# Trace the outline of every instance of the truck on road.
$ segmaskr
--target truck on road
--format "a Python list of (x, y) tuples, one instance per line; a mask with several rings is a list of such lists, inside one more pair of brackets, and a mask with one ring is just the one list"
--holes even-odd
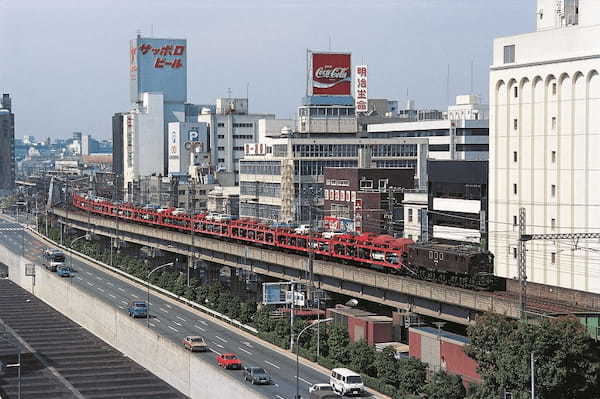
[(65, 260), (66, 260), (65, 256), (63, 252), (56, 249), (48, 248), (43, 251), (42, 258), (42, 263), (44, 267), (48, 270), (53, 272), (57, 271), (57, 267), (65, 265)]

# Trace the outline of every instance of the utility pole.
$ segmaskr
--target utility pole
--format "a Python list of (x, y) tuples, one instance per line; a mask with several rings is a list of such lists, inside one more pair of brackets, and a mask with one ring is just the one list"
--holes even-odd
[(532, 351), (531, 356), (531, 399), (535, 399), (535, 365), (534, 354)]
[(293, 280), (290, 284), (291, 292), (291, 296), (290, 319), (290, 351), (292, 351), (293, 353), (294, 337), (294, 311), (295, 297), (294, 284)]
[(519, 273), (519, 278), (521, 289), (520, 295), (521, 309), (521, 318), (525, 317), (525, 313), (527, 298), (526, 252), (526, 242), (534, 240), (547, 240), (551, 241), (564, 240), (572, 240), (574, 244), (574, 250), (578, 249), (578, 243), (580, 239), (600, 239), (600, 233), (569, 233), (547, 234), (526, 234), (526, 217), (525, 208), (520, 208), (519, 213), (519, 245), (518, 249)]
[(525, 208), (521, 207), (519, 210), (519, 236), (518, 259), (519, 264), (518, 267), (518, 274), (520, 285), (520, 317), (522, 320), (526, 318), (527, 284), (526, 263), (526, 249), (525, 242), (523, 239), (526, 233), (526, 213)]

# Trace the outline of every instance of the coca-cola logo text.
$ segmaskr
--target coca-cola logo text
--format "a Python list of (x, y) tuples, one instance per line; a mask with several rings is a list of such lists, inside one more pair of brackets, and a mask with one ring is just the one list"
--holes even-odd
[(334, 67), (331, 65), (326, 65), (317, 68), (315, 72), (315, 79), (322, 79), (339, 80), (348, 78), (349, 74), (349, 68), (338, 67)]

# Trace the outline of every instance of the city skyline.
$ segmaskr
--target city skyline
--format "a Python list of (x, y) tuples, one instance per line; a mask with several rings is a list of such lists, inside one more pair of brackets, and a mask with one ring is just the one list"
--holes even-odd
[[(332, 1), (323, 6), (314, 3), (259, 1), (249, 5), (236, 1), (223, 4), (208, 1), (200, 5), (187, 1), (170, 2), (168, 8), (159, 2), (151, 2), (152, 7), (137, 9), (135, 4), (106, 1), (83, 6), (71, 1), (59, 1), (50, 7), (39, 0), (12, 4), (0, 2), (1, 35), (7, 40), (0, 41), (1, 50), (6, 54), (20, 54), (13, 61), (0, 67), (0, 86), (14, 98), (16, 136), (67, 137), (73, 131), (83, 131), (101, 139), (110, 137), (112, 113), (130, 108), (128, 97), (128, 44), (139, 30), (143, 36), (187, 38), (189, 47), (188, 101), (194, 103), (213, 103), (217, 97), (232, 96), (245, 97), (248, 89), (250, 112), (273, 112), (282, 118), (293, 117), (304, 93), (306, 49), (339, 50), (353, 52), (353, 64), (369, 63), (371, 71), (371, 97), (401, 100), (414, 99), (419, 107), (443, 108), (447, 107), (446, 83), (447, 65), (450, 64), (450, 103), (455, 95), (470, 92), (472, 60), (474, 64), (474, 92), (487, 102), (488, 67), (491, 62), (491, 44), (494, 37), (530, 31), (533, 25), (534, 2), (510, 1), (474, 4), (468, 1), (447, 2), (441, 1), (380, 1), (375, 4)], [(103, 30), (109, 19), (111, 31)], [(442, 36), (435, 33), (442, 30), (447, 33)], [(322, 18), (314, 18), (316, 10)]]

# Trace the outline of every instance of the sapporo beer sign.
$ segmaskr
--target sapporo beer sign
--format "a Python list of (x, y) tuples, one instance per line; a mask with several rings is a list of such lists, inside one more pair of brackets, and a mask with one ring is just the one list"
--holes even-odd
[(351, 55), (348, 53), (312, 53), (312, 95), (351, 95)]

